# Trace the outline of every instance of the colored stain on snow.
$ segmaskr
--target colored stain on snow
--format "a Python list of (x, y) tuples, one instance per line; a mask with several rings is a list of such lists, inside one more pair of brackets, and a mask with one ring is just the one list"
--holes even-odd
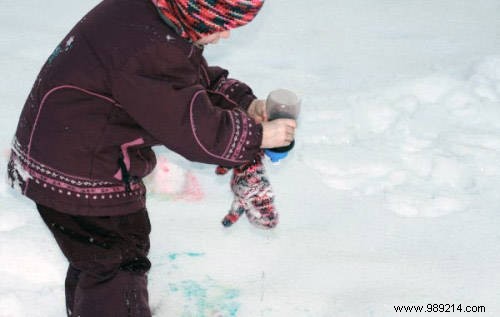
[(150, 175), (144, 179), (150, 195), (154, 195), (159, 198), (169, 200), (200, 201), (205, 197), (199, 181), (193, 173), (176, 164), (169, 161), (166, 157), (159, 155), (157, 158), (157, 163), (156, 167)]
[(173, 261), (180, 257), (185, 256), (193, 258), (200, 257), (205, 255), (204, 253), (190, 252), (181, 252), (179, 253), (169, 253), (168, 255), (168, 259), (171, 261)]
[(208, 278), (201, 282), (193, 280), (185, 280), (178, 283), (170, 283), (169, 290), (173, 293), (177, 293), (183, 298), (184, 302), (182, 317), (194, 316), (205, 317), (232, 317), (236, 316), (240, 308), (240, 304), (237, 300), (239, 296), (239, 290), (225, 287), (216, 283), (213, 279)]
[[(191, 279), (177, 281), (168, 283), (168, 290), (173, 298), (172, 300), (183, 304), (181, 317), (236, 317), (241, 305), (238, 299), (240, 295), (240, 290), (233, 288), (224, 286), (219, 284), (212, 278), (206, 277), (203, 281)], [(196, 259), (205, 256), (205, 253), (197, 252), (172, 252), (167, 255), (168, 259), (171, 263), (173, 270), (178, 270), (177, 262), (185, 260)]]

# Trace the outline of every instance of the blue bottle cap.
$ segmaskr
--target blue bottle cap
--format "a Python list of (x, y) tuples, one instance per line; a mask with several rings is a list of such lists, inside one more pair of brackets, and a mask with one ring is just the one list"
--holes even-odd
[(264, 152), (271, 160), (274, 164), (275, 163), (286, 157), (288, 155), (288, 151), (284, 152), (276, 152), (270, 149), (268, 149), (264, 150)]

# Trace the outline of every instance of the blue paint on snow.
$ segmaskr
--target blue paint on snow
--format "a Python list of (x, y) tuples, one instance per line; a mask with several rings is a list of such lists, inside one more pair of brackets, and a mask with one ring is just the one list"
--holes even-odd
[[(239, 300), (240, 290), (223, 286), (219, 284), (210, 277), (206, 277), (203, 281), (193, 280), (184, 280), (169, 283), (168, 288), (171, 295), (178, 302), (183, 304), (183, 311), (180, 317), (189, 317), (193, 316), (202, 317), (236, 317), (240, 309), (241, 304)], [(204, 256), (206, 253), (198, 252), (172, 252), (167, 254), (167, 257), (170, 262), (169, 266), (175, 271), (179, 269), (178, 264), (183, 263), (184, 260), (196, 259)]]
[(241, 305), (237, 300), (240, 294), (239, 290), (225, 287), (218, 284), (213, 279), (207, 278), (202, 282), (191, 280), (185, 280), (178, 283), (169, 283), (170, 292), (179, 294), (184, 302), (184, 310), (181, 316), (185, 317), (189, 316), (210, 317), (214, 316), (221, 317), (236, 317)]
[(169, 253), (168, 256), (169, 260), (174, 261), (179, 257), (181, 256), (196, 257), (200, 257), (205, 255), (204, 253), (190, 252), (183, 252), (177, 253), (173, 252), (175, 253)]

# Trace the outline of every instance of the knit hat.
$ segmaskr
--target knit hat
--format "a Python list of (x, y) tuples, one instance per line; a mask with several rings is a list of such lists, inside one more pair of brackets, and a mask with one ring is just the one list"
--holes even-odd
[(253, 20), (253, 19), (264, 4), (264, 0), (152, 0), (162, 16), (164, 18), (176, 28), (178, 32), (182, 37), (192, 41), (196, 41), (207, 35), (232, 29), (246, 24)]

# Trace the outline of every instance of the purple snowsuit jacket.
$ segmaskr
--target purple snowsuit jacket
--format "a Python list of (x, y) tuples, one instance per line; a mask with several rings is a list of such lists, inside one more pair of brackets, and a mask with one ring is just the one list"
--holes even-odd
[(227, 71), (218, 67), (209, 67), (202, 55), (203, 49), (183, 39), (164, 21), (150, 0), (104, 0), (86, 15), (60, 43), (42, 68), (22, 111), (13, 143), (8, 169), (11, 184), (37, 203), (73, 215), (104, 216), (121, 215), (138, 211), (145, 207), (145, 187), (141, 179), (152, 171), (156, 162), (152, 146), (163, 145), (190, 160), (204, 163), (237, 166), (252, 160), (259, 152), (262, 139), (262, 126), (246, 115), (246, 110), (255, 97), (248, 86), (236, 80), (227, 78)]

